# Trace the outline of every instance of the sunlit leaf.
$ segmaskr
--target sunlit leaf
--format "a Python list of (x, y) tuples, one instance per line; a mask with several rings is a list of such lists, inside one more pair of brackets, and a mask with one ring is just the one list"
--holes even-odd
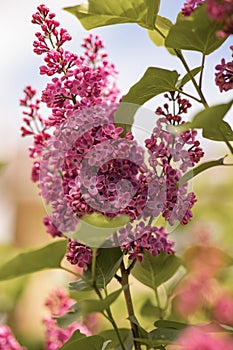
[(169, 48), (189, 50), (195, 51), (199, 51), (206, 55), (208, 55), (221, 46), (225, 39), (220, 39), (216, 37), (216, 32), (222, 29), (222, 23), (217, 22), (210, 19), (206, 11), (205, 5), (203, 5), (198, 8), (189, 16), (184, 16), (180, 13), (177, 18), (177, 20), (170, 30), (165, 41), (165, 45)]
[(90, 0), (87, 2), (85, 2), (80, 5), (65, 8), (65, 10), (73, 14), (78, 18), (85, 29), (89, 30), (97, 27), (111, 25), (115, 24), (130, 23), (135, 23), (139, 25), (148, 29), (153, 29), (154, 27), (155, 19), (159, 9), (160, 1), (158, 0)]
[(4, 280), (13, 278), (21, 276), (30, 273), (35, 272), (46, 269), (60, 268), (61, 262), (66, 252), (67, 246), (67, 241), (63, 240), (59, 240), (44, 247), (27, 251), (20, 254), (15, 257), (11, 260), (0, 267), (0, 280)]
[[(157, 29), (152, 30), (148, 30), (149, 37), (156, 46), (165, 46), (165, 39), (167, 36), (169, 32), (169, 31), (173, 24), (168, 18), (157, 15), (155, 22), (155, 26)], [(173, 49), (171, 49), (167, 48), (167, 49), (171, 54), (175, 55), (175, 53)]]

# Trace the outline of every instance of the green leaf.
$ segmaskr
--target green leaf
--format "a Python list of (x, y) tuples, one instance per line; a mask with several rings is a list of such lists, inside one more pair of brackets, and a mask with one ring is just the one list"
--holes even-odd
[(230, 102), (209, 107), (195, 115), (192, 121), (185, 124), (179, 127), (179, 130), (182, 131), (190, 129), (196, 129), (201, 128), (202, 130), (203, 137), (213, 140), (218, 141), (233, 141), (233, 132), (231, 128), (223, 119), (231, 107), (233, 102), (233, 100)]
[[(155, 28), (157, 28), (152, 31), (153, 30), (148, 30), (148, 33), (149, 37), (156, 46), (165, 46), (165, 39), (167, 36), (171, 27), (173, 26), (173, 24), (168, 18), (157, 15), (155, 22)], [(167, 49), (171, 54), (175, 55), (175, 53), (173, 49), (171, 49), (167, 48)]]
[[(154, 349), (158, 350), (161, 349), (161, 346), (166, 344), (166, 345), (171, 343), (172, 342), (160, 339), (155, 339), (139, 338), (134, 338), (137, 342), (141, 342), (140, 343), (148, 346), (147, 349)], [(162, 349), (164, 349), (163, 346)]]
[(178, 78), (178, 73), (175, 71), (171, 71), (164, 69), (151, 67), (147, 69), (144, 75), (136, 84), (132, 86), (128, 93), (125, 95), (116, 112), (114, 116), (114, 119), (117, 125), (123, 127), (124, 131), (124, 135), (129, 131), (130, 131), (134, 121), (135, 114), (141, 105), (152, 98), (161, 93), (169, 91), (175, 91)]
[(122, 288), (108, 295), (105, 299), (101, 300), (90, 299), (78, 301), (78, 302), (71, 306), (71, 311), (65, 314), (58, 318), (57, 317), (57, 322), (60, 327), (65, 328), (74, 322), (76, 322), (82, 317), (84, 317), (92, 313), (101, 313), (109, 307), (118, 297), (122, 291)]
[(131, 131), (133, 123), (134, 123), (134, 116), (137, 111), (139, 107), (138, 104), (131, 103), (121, 102), (117, 110), (114, 115), (114, 120), (117, 126), (121, 127), (125, 130), (124, 131), (122, 135), (123, 137), (125, 136), (127, 132)]
[(98, 301), (98, 296), (96, 294), (94, 290), (81, 291), (79, 290), (70, 290), (69, 293), (70, 298), (75, 299), (73, 300), (79, 301), (89, 299), (97, 299)]
[(154, 27), (155, 19), (159, 9), (160, 1), (158, 0), (90, 0), (80, 5), (65, 8), (65, 10), (76, 16), (80, 21), (84, 28), (88, 30), (98, 27), (116, 24), (129, 23), (135, 23), (139, 25), (148, 29), (153, 29)]
[(152, 98), (162, 93), (169, 91), (176, 91), (176, 85), (178, 78), (178, 74), (176, 71), (172, 71), (160, 68), (149, 67), (142, 78), (134, 85), (133, 85), (129, 91), (124, 97), (122, 102), (134, 103), (138, 105), (141, 105)]
[(203, 137), (211, 140), (220, 141), (224, 141), (226, 142), (233, 141), (233, 132), (229, 124), (222, 120), (223, 119), (231, 107), (233, 102), (233, 100), (227, 103), (213, 106), (207, 108), (196, 114), (191, 122), (188, 122), (175, 128), (173, 127), (170, 128), (170, 132), (174, 132), (177, 133), (185, 131), (191, 129), (202, 129), (202, 133)]
[[(76, 304), (72, 305), (71, 309), (75, 309), (57, 318), (55, 318), (59, 327), (63, 328), (67, 328), (68, 327), (72, 324), (81, 320), (83, 315), (79, 309), (77, 309)], [(76, 309), (73, 308), (75, 308), (76, 306)]]
[(165, 282), (173, 276), (178, 269), (182, 264), (180, 259), (174, 255), (170, 255), (162, 253), (156, 256), (152, 256), (149, 252), (145, 252), (142, 262), (137, 262), (135, 266), (132, 270), (133, 276), (139, 281), (145, 285), (153, 289), (157, 289), (161, 284)]
[[(119, 247), (113, 248), (99, 248), (99, 253), (96, 259), (96, 264), (95, 281), (97, 288), (102, 288), (106, 287), (108, 283), (112, 280), (120, 265), (123, 258), (123, 254)], [(79, 290), (86, 290), (90, 289), (90, 285), (88, 285), (84, 280), (78, 280), (78, 281), (70, 283), (70, 289)], [(91, 284), (92, 278), (92, 265), (89, 265), (88, 270), (84, 271), (83, 275)]]
[(161, 314), (162, 309), (157, 306), (153, 305), (150, 299), (146, 299), (141, 308), (140, 311), (141, 316), (153, 318), (159, 318)]
[[(78, 333), (77, 334), (78, 338), (76, 340), (76, 338), (72, 336), (60, 349), (61, 350), (88, 350), (86, 349), (95, 350), (102, 350), (102, 349), (104, 342), (105, 341), (103, 337), (101, 337), (98, 335), (87, 337), (81, 337), (81, 339)], [(74, 333), (75, 334), (77, 331)]]
[(66, 252), (67, 246), (67, 240), (59, 240), (55, 242), (44, 247), (27, 251), (18, 255), (11, 260), (0, 267), (0, 280), (5, 280), (21, 276), (30, 273), (35, 272), (46, 269), (59, 268), (62, 260)]
[(86, 335), (81, 333), (80, 330), (75, 330), (75, 331), (69, 339), (60, 349), (61, 350), (66, 350), (71, 349), (73, 348), (69, 348), (70, 344), (74, 343), (84, 338), (86, 338)]
[[(190, 74), (187, 73), (181, 80), (178, 80), (176, 87), (179, 88), (183, 86), (191, 80)], [(194, 78), (201, 70), (203, 68), (200, 66), (198, 67), (197, 67), (191, 70), (191, 73)]]
[(155, 321), (154, 325), (158, 328), (173, 328), (171, 329), (181, 330), (185, 328), (190, 325), (184, 323), (168, 320), (158, 320), (156, 321)]
[(122, 288), (118, 290), (113, 292), (106, 297), (105, 299), (101, 300), (84, 300), (79, 303), (78, 301), (77, 305), (78, 309), (81, 309), (81, 312), (83, 316), (85, 316), (91, 313), (97, 312), (101, 313), (105, 310), (118, 298), (122, 291)]
[(193, 12), (190, 16), (186, 17), (181, 14), (178, 15), (176, 23), (172, 27), (165, 41), (165, 45), (169, 48), (189, 50), (195, 51), (199, 51), (206, 55), (211, 53), (221, 46), (225, 39), (217, 39), (216, 32), (222, 28), (222, 24), (216, 21), (212, 21), (207, 14), (205, 5), (202, 5)]
[[(116, 334), (114, 330), (106, 330), (99, 333), (99, 336), (103, 337), (105, 340), (106, 341), (111, 340), (111, 343), (110, 343), (108, 348), (111, 349), (115, 349), (118, 345), (119, 347), (119, 341)], [(132, 340), (132, 335), (130, 330), (125, 328), (119, 328), (118, 330), (122, 340), (124, 342), (128, 340), (126, 339), (130, 337)]]
[(217, 160), (207, 162), (203, 163), (189, 171), (182, 176), (179, 182), (179, 187), (181, 186), (188, 181), (202, 172), (213, 167), (218, 166), (223, 166), (225, 157), (224, 157)]
[(149, 338), (158, 342), (159, 344), (159, 340), (163, 345), (168, 344), (172, 342), (176, 339), (179, 334), (179, 330), (172, 328), (159, 328), (152, 330), (149, 334)]

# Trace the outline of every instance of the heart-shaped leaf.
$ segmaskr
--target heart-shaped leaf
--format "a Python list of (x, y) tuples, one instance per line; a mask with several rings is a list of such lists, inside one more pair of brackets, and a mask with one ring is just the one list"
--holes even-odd
[(148, 29), (153, 29), (154, 27), (155, 19), (159, 9), (160, 0), (90, 0), (80, 5), (65, 8), (65, 10), (73, 14), (78, 18), (85, 29), (89, 30), (97, 27), (111, 25), (115, 24), (130, 23), (135, 23), (139, 25)]
[(161, 252), (158, 256), (153, 256), (149, 253), (145, 251), (142, 262), (137, 262), (135, 266), (132, 270), (133, 276), (139, 281), (145, 285), (155, 290), (163, 283), (172, 277), (178, 269), (182, 264), (181, 259), (174, 255), (169, 255)]

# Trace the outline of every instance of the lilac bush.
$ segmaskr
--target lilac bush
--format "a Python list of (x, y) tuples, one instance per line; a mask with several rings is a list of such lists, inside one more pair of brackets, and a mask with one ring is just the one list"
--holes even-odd
[[(205, 155), (197, 129), (201, 129), (203, 138), (224, 142), (232, 154), (233, 133), (229, 124), (223, 120), (233, 101), (219, 105), (209, 106), (202, 87), (206, 56), (218, 49), (233, 31), (232, 13), (233, 5), (232, 0), (214, 0), (186, 1), (174, 25), (169, 19), (158, 15), (160, 1), (156, 0), (142, 0), (108, 1), (89, 0), (88, 7), (85, 3), (65, 9), (76, 16), (87, 30), (100, 26), (123, 23), (136, 23), (148, 30), (156, 45), (163, 45), (180, 60), (187, 74), (181, 78), (178, 71), (155, 67), (149, 67), (141, 79), (122, 97), (117, 86), (118, 73), (114, 65), (110, 63), (102, 41), (98, 35), (89, 34), (82, 43), (83, 54), (76, 54), (65, 49), (65, 44), (72, 39), (67, 30), (61, 27), (54, 14), (42, 3), (32, 17), (32, 23), (40, 27), (33, 45), (35, 54), (42, 56), (44, 61), (39, 74), (47, 76), (49, 80), (40, 97), (35, 89), (28, 85), (20, 102), (24, 110), (24, 125), (21, 129), (23, 137), (29, 136), (33, 138), (33, 144), (29, 149), (29, 155), (33, 160), (31, 179), (36, 182), (48, 214), (43, 220), (46, 231), (56, 240), (51, 244), (15, 258), (0, 270), (5, 279), (47, 268), (60, 268), (73, 274), (76, 279), (69, 284), (69, 289), (83, 296), (78, 300), (71, 300), (66, 292), (57, 291), (49, 297), (46, 303), (52, 316), (43, 320), (46, 330), (46, 350), (67, 349), (113, 349), (117, 350), (166, 349), (203, 350), (232, 349), (232, 335), (228, 327), (232, 327), (232, 318), (225, 312), (232, 309), (232, 295), (223, 290), (208, 303), (208, 296), (219, 283), (217, 277), (219, 266), (213, 264), (210, 256), (209, 267), (203, 270), (198, 264), (204, 250), (203, 245), (190, 257), (198, 268), (190, 268), (189, 260), (176, 254), (176, 243), (170, 236), (170, 232), (180, 225), (187, 225), (193, 218), (192, 208), (197, 201), (197, 195), (190, 189), (189, 180), (209, 168), (226, 165), (225, 156), (216, 160), (199, 163)], [(130, 275), (154, 292), (156, 305), (149, 304), (155, 318), (152, 329), (146, 330), (137, 318), (131, 292)], [(155, 109), (153, 130), (144, 141), (144, 147), (140, 145), (133, 132), (134, 116), (144, 103), (162, 93), (165, 103)], [(233, 89), (232, 64), (224, 59), (216, 67), (215, 82), (221, 92)], [(110, 307), (121, 294), (124, 298), (130, 329), (120, 328)], [(94, 335), (85, 318), (98, 312), (111, 324), (112, 328)], [(216, 322), (215, 326), (192, 324), (189, 316), (204, 305), (203, 299), (207, 306), (206, 320)], [(183, 54), (183, 50), (200, 51), (202, 58), (200, 67), (191, 69)], [(199, 103), (202, 108), (188, 123), (185, 119), (192, 107), (191, 99)], [(115, 277), (121, 288), (110, 292), (108, 286)], [(9, 329), (5, 326), (4, 341), (14, 341)], [(41, 103), (49, 110), (49, 118), (44, 118), (41, 114)], [(194, 93), (190, 93), (186, 88), (188, 81), (193, 85)], [(84, 298), (91, 291), (97, 295), (95, 299)], [(67, 268), (62, 262), (64, 255), (71, 266)], [(33, 257), (37, 263), (31, 266), (28, 262)], [(11, 271), (18, 263), (17, 273)], [(180, 271), (185, 269), (186, 279)], [(18, 347), (8, 349), (22, 349)]]

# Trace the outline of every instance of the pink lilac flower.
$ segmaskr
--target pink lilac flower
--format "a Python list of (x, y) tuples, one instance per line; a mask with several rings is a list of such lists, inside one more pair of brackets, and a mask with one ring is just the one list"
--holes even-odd
[(88, 265), (90, 265), (92, 261), (92, 249), (76, 241), (69, 239), (68, 250), (68, 252), (66, 256), (67, 260), (72, 264), (84, 269), (84, 270), (88, 268)]
[(223, 292), (218, 298), (215, 303), (213, 311), (213, 315), (214, 319), (218, 321), (220, 323), (225, 324), (231, 326), (233, 325), (233, 295), (229, 293), (225, 292), (226, 293)]
[(212, 281), (207, 277), (205, 271), (202, 273), (193, 273), (191, 274), (183, 280), (177, 290), (177, 294), (176, 296), (174, 305), (176, 312), (183, 317), (186, 318), (192, 315), (199, 310), (210, 305), (208, 301), (209, 296), (214, 294), (214, 290)]
[(186, 16), (190, 16), (195, 9), (202, 3), (206, 0), (186, 0), (186, 1), (183, 6), (182, 10), (181, 10), (183, 15)]
[(227, 350), (233, 350), (233, 340), (229, 337), (223, 337), (219, 336), (215, 329), (206, 330), (201, 327), (196, 326), (196, 327), (192, 326), (185, 329), (181, 334), (175, 343), (180, 346), (180, 350), (218, 350), (222, 349)]
[(26, 125), (21, 127), (22, 135), (24, 137), (33, 135), (34, 142), (33, 146), (29, 147), (29, 153), (30, 157), (36, 159), (33, 164), (32, 172), (31, 174), (31, 178), (33, 182), (37, 182), (39, 179), (39, 174), (40, 162), (39, 157), (41, 156), (43, 148), (47, 145), (47, 140), (51, 137), (47, 131), (47, 127), (45, 126), (45, 122), (42, 118), (39, 112), (40, 108), (40, 99), (36, 98), (36, 90), (29, 85), (24, 89), (25, 96), (20, 101), (20, 105), (26, 109), (23, 112), (24, 116), (23, 120)]
[[(98, 104), (104, 101), (115, 102), (119, 94), (119, 90), (116, 85), (117, 72), (113, 64), (109, 63), (106, 53), (102, 51), (104, 45), (99, 37), (91, 35), (84, 40), (85, 54), (79, 57), (75, 54), (65, 50), (62, 47), (66, 42), (71, 40), (71, 37), (63, 27), (59, 29), (60, 25), (55, 16), (45, 5), (40, 5), (37, 12), (32, 17), (32, 23), (39, 25), (42, 31), (36, 33), (36, 39), (33, 44), (35, 53), (39, 55), (45, 55), (45, 65), (40, 67), (40, 73), (50, 76), (55, 75), (62, 75), (62, 77), (54, 77), (43, 92), (41, 99), (35, 99), (36, 91), (29, 86), (24, 90), (25, 96), (20, 102), (21, 106), (25, 107), (24, 116), (24, 120), (25, 126), (21, 127), (22, 136), (34, 135), (34, 144), (30, 149), (30, 157), (35, 158), (31, 177), (34, 182), (39, 180), (40, 156), (42, 148), (46, 146), (49, 137), (48, 126), (54, 126), (58, 127), (73, 111), (88, 105)], [(48, 120), (43, 120), (39, 113), (40, 103), (41, 101), (51, 108), (51, 114)]]
[(45, 340), (46, 350), (57, 350), (66, 342), (67, 342), (74, 332), (76, 330), (80, 330), (80, 332), (88, 336), (92, 335), (89, 330), (84, 324), (83, 322), (74, 322), (69, 326), (65, 328), (60, 328), (56, 320), (56, 317), (59, 317), (72, 310), (72, 306), (75, 302), (75, 300), (70, 299), (66, 291), (62, 289), (55, 289), (51, 294), (46, 300), (45, 305), (49, 310), (51, 316), (46, 318), (43, 321), (46, 328), (45, 335)]
[(104, 45), (98, 35), (90, 35), (85, 39), (82, 45), (85, 49), (84, 55), (79, 56), (63, 49), (64, 43), (72, 39), (64, 28), (59, 29), (60, 23), (55, 20), (55, 14), (50, 12), (50, 10), (43, 5), (39, 5), (37, 13), (33, 15), (32, 23), (40, 25), (41, 32), (36, 33), (37, 40), (34, 41), (34, 52), (40, 55), (44, 54), (45, 65), (40, 67), (40, 73), (50, 76), (62, 74), (62, 77), (54, 77), (42, 94), (42, 102), (46, 103), (49, 108), (52, 108), (52, 114), (49, 119), (49, 124), (58, 126), (73, 111), (85, 106), (98, 104), (104, 101), (115, 102), (119, 94), (119, 90), (116, 86), (115, 80), (117, 72), (113, 64), (109, 63), (107, 58), (107, 54), (103, 51)]
[[(156, 217), (161, 214), (171, 225), (177, 220), (186, 225), (192, 216), (191, 209), (196, 200), (194, 193), (188, 193), (186, 184), (180, 187), (178, 185), (183, 172), (197, 163), (203, 155), (194, 131), (188, 131), (176, 136), (167, 131), (167, 126), (175, 126), (182, 123), (181, 115), (188, 112), (191, 103), (173, 91), (164, 95), (177, 108), (176, 113), (170, 113), (168, 103), (157, 109), (156, 114), (160, 116), (152, 135), (146, 142), (146, 147), (149, 153), (149, 165), (145, 164), (145, 152), (134, 139), (132, 133), (127, 133), (123, 139), (123, 129), (114, 123), (114, 114), (118, 107), (117, 101), (119, 92), (115, 83), (117, 73), (114, 66), (108, 62), (106, 53), (102, 51), (104, 46), (100, 38), (91, 34), (83, 43), (84, 54), (79, 56), (64, 49), (64, 44), (72, 38), (60, 25), (55, 16), (45, 5), (40, 5), (37, 12), (33, 16), (32, 22), (40, 26), (40, 32), (36, 33), (34, 48), (35, 53), (44, 56), (44, 65), (40, 67), (40, 72), (51, 78), (38, 101), (34, 102), (36, 91), (28, 86), (25, 91), (25, 97), (20, 103), (27, 108), (25, 124), (22, 130), (24, 136), (33, 135), (35, 144), (30, 149), (30, 156), (35, 159), (32, 174), (33, 181), (39, 181), (40, 194), (50, 209), (50, 215), (43, 220), (47, 231), (54, 237), (69, 234), (76, 231), (77, 225), (84, 215), (98, 213), (110, 218), (127, 215), (131, 221), (137, 220), (147, 220), (152, 216)], [(73, 240), (69, 240), (67, 257), (70, 262), (86, 269), (91, 262), (92, 257), (91, 248)], [(169, 251), (166, 235), (158, 227), (151, 231), (143, 248), (155, 255), (161, 250), (172, 252), (172, 244)], [(39, 111), (40, 100), (50, 109), (51, 113), (47, 120), (42, 120)], [(130, 257), (141, 255), (139, 236), (137, 245), (128, 247)], [(152, 247), (147, 249), (146, 245)]]
[[(47, 203), (52, 205), (52, 220), (58, 231), (64, 232), (64, 217), (66, 217), (67, 231), (74, 231), (73, 222), (77, 223), (83, 215), (98, 212), (109, 217), (113, 217), (125, 214), (134, 219), (140, 215), (146, 203), (148, 185), (144, 173), (144, 153), (134, 140), (120, 137), (122, 129), (115, 126), (113, 122), (113, 114), (116, 108), (113, 106), (103, 105), (83, 110), (69, 118), (60, 131), (56, 131), (43, 155), (41, 162), (40, 183), (41, 194)], [(68, 219), (70, 215), (71, 227), (68, 227)], [(55, 227), (51, 227), (53, 233)], [(47, 225), (47, 230), (51, 226)]]
[(4, 325), (0, 325), (0, 350), (26, 350), (26, 348), (25, 347), (21, 347), (17, 341), (12, 333), (10, 328), (8, 326)]
[[(218, 72), (216, 73), (215, 74), (215, 81), (220, 90), (220, 92), (227, 91), (233, 89), (233, 60), (229, 62), (226, 62), (224, 58), (221, 60), (221, 64), (219, 64), (215, 67)], [(233, 46), (232, 46), (230, 48), (233, 52)], [(233, 54), (232, 52), (232, 56), (233, 58)]]
[[(174, 136), (166, 130), (166, 126), (171, 125), (178, 125), (182, 123), (181, 114), (186, 113), (191, 106), (188, 100), (182, 99), (179, 94), (171, 93), (164, 96), (171, 101), (177, 103), (178, 107), (175, 115), (169, 111), (169, 106), (167, 103), (162, 107), (157, 108), (156, 114), (163, 117), (159, 119), (151, 137), (145, 141), (149, 154), (149, 163), (154, 170), (160, 183), (157, 191), (157, 195), (150, 198), (151, 188), (149, 192), (148, 205), (145, 210), (154, 206), (154, 215), (157, 207), (165, 219), (173, 226), (175, 219), (185, 226), (192, 217), (191, 209), (196, 201), (194, 192), (187, 193), (187, 183), (180, 187), (178, 185), (180, 179), (183, 173), (189, 168), (194, 166), (203, 157), (204, 153), (196, 139), (197, 132), (190, 130)], [(155, 179), (151, 182), (155, 184)], [(170, 162), (172, 161), (174, 165)]]
[(121, 249), (129, 255), (129, 259), (136, 259), (141, 262), (143, 258), (143, 252), (146, 251), (150, 252), (154, 256), (158, 255), (161, 252), (165, 252), (168, 254), (174, 253), (173, 247), (175, 243), (167, 239), (168, 234), (165, 232), (163, 227), (155, 227), (148, 225), (141, 221), (134, 227), (130, 224), (119, 230), (118, 238)]

